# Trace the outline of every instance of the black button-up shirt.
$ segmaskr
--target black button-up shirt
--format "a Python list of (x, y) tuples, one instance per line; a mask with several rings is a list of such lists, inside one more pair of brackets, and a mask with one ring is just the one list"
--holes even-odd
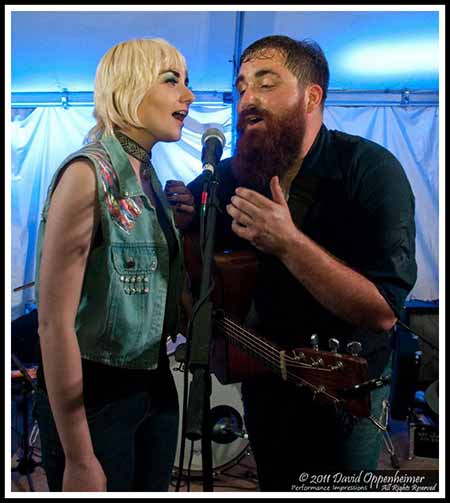
[[(291, 186), (288, 203), (293, 220), (300, 229), (319, 245), (373, 282), (398, 317), (403, 307), (405, 299), (416, 281), (414, 198), (409, 182), (398, 160), (385, 148), (364, 138), (330, 130), (323, 125)], [(370, 377), (378, 377), (385, 366), (390, 352), (390, 334), (356, 327), (337, 317), (322, 306), (276, 257), (258, 252), (260, 266), (254, 300), (257, 318), (252, 321), (261, 334), (286, 347), (299, 347), (309, 343), (310, 336), (314, 333), (318, 334), (321, 348), (326, 349), (330, 337), (338, 339), (342, 349), (352, 340), (359, 340), (363, 346), (362, 356), (368, 359)], [(217, 216), (216, 233), (217, 250), (250, 248), (249, 243), (237, 237), (231, 229), (231, 220), (225, 209), (238, 185), (231, 169), (231, 159), (225, 159), (217, 168), (219, 183), (218, 193), (221, 210)], [(198, 211), (202, 184), (202, 175), (188, 185), (194, 196)]]

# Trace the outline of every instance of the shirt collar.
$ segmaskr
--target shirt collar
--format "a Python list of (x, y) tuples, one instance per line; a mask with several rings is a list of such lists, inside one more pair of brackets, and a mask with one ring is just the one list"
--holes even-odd
[(304, 159), (298, 176), (316, 176), (322, 178), (338, 179), (343, 177), (339, 168), (338, 161), (335, 149), (333, 147), (333, 142), (332, 135), (323, 123), (310, 149)]
[(132, 197), (145, 195), (144, 194), (126, 153), (117, 139), (112, 135), (107, 135), (103, 134), (100, 141), (109, 155), (116, 172), (118, 181), (118, 189), (121, 197)]

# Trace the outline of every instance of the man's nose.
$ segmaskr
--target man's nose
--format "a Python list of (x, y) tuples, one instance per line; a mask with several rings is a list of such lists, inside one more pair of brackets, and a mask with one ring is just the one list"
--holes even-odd
[(238, 104), (238, 112), (239, 112), (248, 107), (251, 105), (255, 105), (257, 101), (257, 98), (252, 88), (249, 86), (240, 96)]

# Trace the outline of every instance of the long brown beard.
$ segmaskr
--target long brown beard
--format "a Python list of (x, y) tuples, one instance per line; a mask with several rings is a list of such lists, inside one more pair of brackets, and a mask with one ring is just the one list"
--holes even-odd
[[(239, 117), (237, 128), (239, 137), (236, 152), (232, 161), (232, 169), (239, 185), (269, 195), (269, 182), (273, 176), (282, 177), (292, 166), (299, 154), (306, 128), (304, 108), (298, 104), (282, 116), (277, 116), (267, 111), (253, 106), (244, 110)], [(245, 123), (248, 115), (254, 115), (264, 118), (266, 128), (245, 131)]]

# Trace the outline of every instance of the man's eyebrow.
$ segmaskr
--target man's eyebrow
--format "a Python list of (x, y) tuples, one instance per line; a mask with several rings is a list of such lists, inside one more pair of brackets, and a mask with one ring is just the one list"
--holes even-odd
[[(269, 69), (260, 69), (262, 70), (258, 70), (255, 74), (255, 79), (259, 79), (267, 75), (272, 75), (277, 77), (281, 76), (276, 71)], [(239, 83), (245, 80), (245, 78), (243, 75), (239, 75), (236, 80), (235, 82), (235, 86), (237, 87)]]

